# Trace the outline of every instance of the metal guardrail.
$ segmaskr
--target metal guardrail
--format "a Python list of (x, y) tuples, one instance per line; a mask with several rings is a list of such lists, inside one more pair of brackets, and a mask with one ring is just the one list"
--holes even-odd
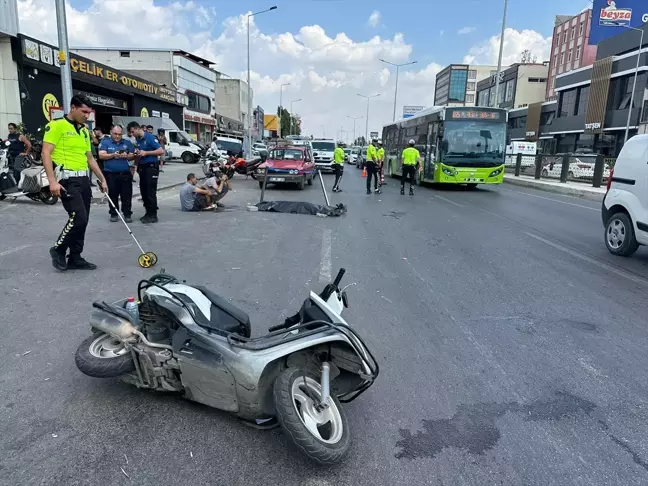
[(600, 154), (584, 154), (564, 153), (566, 154), (545, 155), (541, 154), (535, 155), (507, 155), (505, 161), (505, 172), (512, 173), (515, 177), (526, 176), (532, 176), (537, 180), (543, 179), (552, 180), (557, 180), (563, 183), (570, 182), (577, 182), (590, 185), (594, 187), (600, 187), (608, 178), (617, 158), (607, 158)]

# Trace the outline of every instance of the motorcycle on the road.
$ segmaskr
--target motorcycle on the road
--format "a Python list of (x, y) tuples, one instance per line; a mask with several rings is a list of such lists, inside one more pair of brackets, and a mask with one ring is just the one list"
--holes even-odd
[(319, 295), (311, 291), (298, 313), (270, 329), (266, 335), (252, 338), (249, 315), (205, 287), (189, 285), (164, 272), (138, 283), (138, 318), (126, 310), (125, 301), (114, 304), (96, 302), (89, 322), (93, 332), (78, 348), (75, 359), (78, 369), (90, 377), (117, 377), (140, 388), (182, 393), (185, 398), (228, 412), (261, 429), (279, 425), (301, 453), (321, 464), (333, 464), (342, 459), (348, 450), (351, 439), (348, 420), (341, 405), (356, 398), (373, 384), (379, 373), (378, 364), (361, 338), (340, 315), (348, 304), (347, 289), (338, 287), (346, 270), (341, 269), (333, 283), (329, 283)]
[[(49, 181), (41, 162), (36, 160), (30, 155), (19, 155), (12, 161), (6, 151), (0, 150), (4, 154), (0, 154), (0, 160), (4, 161), (0, 166), (0, 201), (8, 197), (27, 197), (35, 201), (38, 201), (48, 205), (55, 205), (58, 201), (58, 197), (52, 195), (49, 189)], [(14, 171), (20, 171), (20, 177), (18, 181), (14, 175)], [(10, 142), (4, 144), (8, 146)]]

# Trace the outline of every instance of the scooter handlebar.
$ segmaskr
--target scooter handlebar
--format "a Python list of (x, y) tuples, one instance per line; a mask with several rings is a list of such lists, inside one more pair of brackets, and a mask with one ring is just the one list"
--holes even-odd
[(341, 268), (338, 273), (333, 283), (334, 287), (338, 287), (346, 271), (344, 268)]

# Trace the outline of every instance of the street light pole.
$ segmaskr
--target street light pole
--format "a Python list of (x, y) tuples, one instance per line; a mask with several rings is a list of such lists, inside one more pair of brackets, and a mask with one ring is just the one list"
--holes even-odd
[(369, 103), (371, 98), (374, 98), (379, 96), (382, 94), (379, 94), (368, 96), (360, 94), (357, 95), (359, 96), (367, 99), (366, 121), (366, 122), (365, 143), (368, 144), (368, 136), (369, 110)]
[(285, 83), (280, 86), (280, 107), (279, 111), (278, 128), (278, 137), (280, 140), (281, 136), (281, 119), (283, 111), (282, 98), (283, 91), (283, 87), (291, 85), (291, 83)]
[(64, 113), (68, 113), (70, 108), (72, 93), (72, 86), (71, 73), (69, 59), (69, 50), (67, 28), (65, 5), (65, 0), (56, 0), (55, 3), (57, 23), (57, 29), (59, 48), (59, 62), (61, 70), (61, 79), (63, 102)]
[(625, 131), (624, 146), (629, 137), (629, 130), (631, 122), (631, 117), (634, 101), (636, 86), (640, 63), (642, 47), (643, 47), (644, 31), (643, 29), (627, 26), (622, 26), (629, 29), (642, 32), (641, 33), (638, 53), (637, 56), (637, 60), (632, 89)]
[(496, 80), (495, 101), (495, 106), (499, 108), (499, 99), (500, 79), (502, 67), (502, 62), (505, 30), (508, 2), (508, 0), (504, 0), (504, 11), (502, 21), (502, 25), (500, 41), (498, 61), (497, 76)]
[(346, 117), (349, 118), (353, 120), (353, 142), (355, 145), (356, 141), (356, 120), (364, 118), (362, 116), (358, 117), (354, 117), (348, 116)]
[(296, 102), (302, 101), (302, 99), (291, 100), (290, 119), (290, 131), (292, 135), (292, 128), (294, 124), (293, 108), (293, 104)]
[(397, 102), (398, 83), (399, 75), (399, 68), (417, 63), (417, 61), (414, 61), (407, 63), (398, 64), (392, 63), (383, 59), (378, 59), (384, 63), (396, 67), (395, 91), (394, 96), (393, 119), (395, 121)]
[[(277, 6), (273, 6), (268, 9), (248, 14), (247, 17), (247, 94), (248, 102), (247, 123), (248, 127), (247, 131), (248, 151), (248, 157), (250, 157), (252, 152), (252, 120), (252, 105), (250, 79), (250, 18), (263, 13), (277, 9)], [(63, 4), (64, 0), (57, 0)]]

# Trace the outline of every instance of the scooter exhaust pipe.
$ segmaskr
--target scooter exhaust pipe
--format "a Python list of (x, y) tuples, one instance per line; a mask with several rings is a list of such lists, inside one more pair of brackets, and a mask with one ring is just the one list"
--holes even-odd
[(136, 336), (136, 330), (132, 323), (125, 319), (103, 311), (94, 311), (90, 317), (90, 323), (91, 327), (97, 330), (108, 334), (122, 341), (127, 341)]

